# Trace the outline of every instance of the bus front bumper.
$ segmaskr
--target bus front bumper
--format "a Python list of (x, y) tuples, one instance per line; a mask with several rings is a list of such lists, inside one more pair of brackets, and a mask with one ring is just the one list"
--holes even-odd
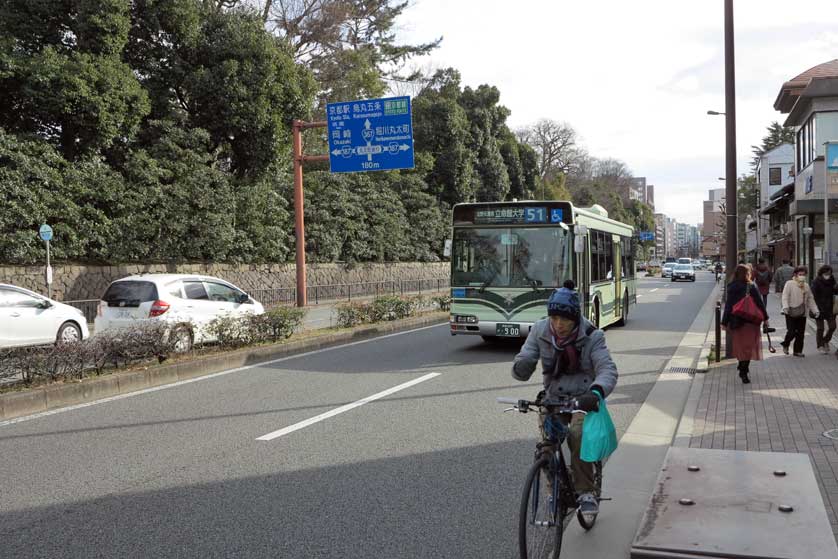
[[(486, 337), (511, 338), (526, 338), (534, 323), (528, 322), (504, 322), (482, 321), (476, 324), (464, 323), (449, 323), (450, 331), (451, 335), (478, 335)], [(518, 335), (511, 334), (514, 330), (513, 326), (517, 326)], [(498, 325), (504, 326), (499, 330)]]

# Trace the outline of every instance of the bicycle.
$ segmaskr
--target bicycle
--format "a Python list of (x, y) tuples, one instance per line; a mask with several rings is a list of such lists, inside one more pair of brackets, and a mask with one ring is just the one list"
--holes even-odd
[[(575, 511), (579, 524), (587, 531), (593, 528), (596, 518), (589, 524), (578, 510), (577, 502), (579, 495), (574, 488), (561, 447), (570, 431), (556, 416), (563, 414), (585, 414), (585, 412), (576, 408), (574, 398), (546, 403), (508, 398), (497, 398), (498, 403), (514, 405), (503, 412), (516, 411), (523, 413), (535, 411), (544, 415), (544, 431), (548, 438), (537, 443), (534, 460), (526, 478), (520, 504), (518, 524), (520, 559), (559, 559), (564, 531)], [(602, 462), (594, 462), (596, 495), (598, 501), (611, 500), (601, 497), (602, 475)]]

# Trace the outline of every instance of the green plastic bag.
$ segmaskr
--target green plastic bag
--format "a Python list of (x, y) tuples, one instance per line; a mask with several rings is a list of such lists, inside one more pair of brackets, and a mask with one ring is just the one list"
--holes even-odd
[(607, 409), (605, 401), (596, 389), (594, 393), (599, 397), (599, 412), (588, 412), (584, 419), (582, 433), (582, 443), (580, 453), (581, 460), (587, 462), (596, 462), (603, 461), (615, 451), (618, 444), (616, 432), (612, 419)]

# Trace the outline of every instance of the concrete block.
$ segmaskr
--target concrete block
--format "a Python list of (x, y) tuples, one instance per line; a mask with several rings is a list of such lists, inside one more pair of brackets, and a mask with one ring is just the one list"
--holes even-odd
[(156, 386), (178, 382), (177, 365), (165, 365), (161, 367), (150, 368), (144, 372), (148, 375), (149, 386)]
[(118, 378), (119, 393), (121, 394), (144, 389), (150, 387), (148, 375), (147, 371), (138, 371), (134, 372), (117, 373), (114, 375)]
[(115, 375), (104, 375), (106, 376), (88, 379), (83, 383), (85, 401), (92, 401), (117, 395), (120, 393), (119, 386), (119, 378)]
[(83, 382), (69, 382), (46, 387), (44, 390), (46, 394), (46, 403), (47, 409), (53, 409), (85, 402)]
[(22, 392), (13, 392), (0, 396), (3, 401), (3, 414), (4, 419), (8, 419), (41, 412), (47, 410), (46, 395), (43, 389), (33, 389), (33, 390)]

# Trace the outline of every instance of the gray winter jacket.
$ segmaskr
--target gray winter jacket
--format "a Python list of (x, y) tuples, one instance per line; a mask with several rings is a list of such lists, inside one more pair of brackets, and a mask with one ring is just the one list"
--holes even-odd
[(579, 333), (574, 343), (579, 352), (579, 362), (578, 371), (565, 373), (557, 378), (553, 377), (556, 351), (552, 343), (548, 317), (535, 323), (519, 353), (515, 357), (512, 369), (513, 378), (523, 381), (528, 380), (533, 373), (540, 357), (542, 364), (543, 379), (548, 398), (563, 398), (580, 395), (586, 392), (592, 383), (604, 388), (606, 398), (617, 384), (618, 372), (607, 348), (603, 331), (595, 328), (583, 317), (579, 326)]
[(774, 276), (775, 292), (781, 293), (785, 287), (786, 283), (792, 279), (794, 274), (794, 269), (789, 265), (785, 264), (776, 270)]

